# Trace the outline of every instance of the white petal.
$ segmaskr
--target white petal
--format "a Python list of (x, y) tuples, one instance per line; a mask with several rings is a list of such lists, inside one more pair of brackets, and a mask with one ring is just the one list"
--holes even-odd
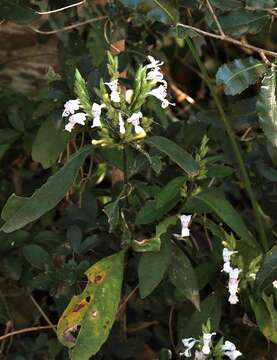
[(98, 127), (102, 127), (101, 121), (100, 120), (100, 116), (96, 117), (94, 117), (92, 126), (91, 127), (91, 128)]
[(65, 126), (65, 130), (69, 132), (71, 132), (73, 129), (75, 124), (69, 122), (69, 124), (68, 122)]
[(122, 115), (123, 114), (119, 113), (119, 131), (122, 135), (125, 134), (125, 126), (124, 121), (122, 117)]
[(235, 344), (234, 344), (231, 342), (227, 340), (222, 346), (223, 347), (221, 347), (223, 351), (232, 351), (236, 350), (236, 348)]

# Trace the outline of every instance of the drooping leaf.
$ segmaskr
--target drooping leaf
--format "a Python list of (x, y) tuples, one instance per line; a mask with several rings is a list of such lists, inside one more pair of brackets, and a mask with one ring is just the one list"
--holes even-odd
[(272, 285), (272, 282), (277, 279), (277, 245), (276, 245), (272, 247), (272, 248), (266, 255), (256, 276), (256, 282), (255, 280), (256, 289), (258, 292), (262, 292), (268, 287), (266, 286)]
[(194, 197), (201, 201), (206, 205), (213, 211), (215, 212), (217, 216), (223, 220), (232, 230), (236, 232), (237, 235), (241, 237), (241, 240), (245, 242), (251, 246), (255, 246), (255, 242), (253, 236), (244, 223), (243, 219), (240, 215), (227, 200), (222, 192), (216, 189), (211, 189), (201, 192)]
[(36, 244), (29, 244), (24, 246), (22, 250), (24, 256), (29, 263), (33, 266), (40, 269), (45, 269), (45, 265), (50, 264), (51, 261), (50, 256), (42, 247)]
[(276, 91), (276, 70), (272, 67), (266, 74), (262, 81), (261, 89), (258, 96), (257, 105), (257, 110), (259, 118), (259, 121), (266, 137), (274, 147), (277, 147), (277, 114)]
[(89, 115), (91, 115), (91, 106), (92, 106), (89, 93), (88, 90), (85, 79), (83, 78), (78, 69), (76, 69), (75, 74), (74, 92), (75, 92), (76, 95), (80, 100), (81, 105), (85, 112)]
[(144, 298), (151, 294), (151, 293), (158, 285), (161, 281), (170, 263), (171, 257), (171, 243), (169, 238), (162, 239), (161, 248), (159, 252), (150, 252), (143, 254), (140, 259), (138, 268), (139, 284), (139, 290), (141, 298)]
[(216, 77), (217, 84), (224, 86), (224, 91), (226, 95), (235, 95), (239, 94), (246, 89), (251, 85), (257, 82), (257, 81), (264, 73), (266, 69), (263, 63), (251, 57), (243, 59), (236, 59), (232, 62), (223, 65), (219, 68), (217, 72)]
[(239, 37), (247, 33), (250, 34), (256, 34), (260, 32), (267, 23), (270, 17), (266, 12), (262, 11), (243, 11), (242, 9), (238, 9), (233, 11), (229, 12), (218, 17), (218, 19), (225, 33), (237, 37)]
[(267, 296), (263, 293), (262, 297), (258, 296), (254, 297), (253, 295), (249, 297), (252, 308), (255, 314), (256, 320), (259, 328), (265, 337), (272, 342), (277, 343), (277, 312), (276, 308), (274, 304), (273, 295)]
[(210, 319), (212, 328), (214, 330), (218, 329), (222, 312), (221, 307), (221, 297), (216, 293), (212, 293), (203, 301), (201, 303), (200, 311), (196, 310), (194, 312), (192, 315), (187, 316), (185, 307), (183, 312), (182, 309), (178, 315), (178, 337), (180, 340), (184, 338), (193, 337), (198, 337), (201, 333), (202, 325), (207, 323), (208, 319)]
[[(67, 192), (73, 183), (81, 165), (86, 157), (92, 150), (92, 146), (85, 146), (71, 156), (67, 163), (59, 171), (49, 178), (45, 184), (40, 189), (36, 190), (30, 198), (25, 198), (22, 202), (16, 199), (18, 208), (15, 208), (14, 201), (10, 202), (9, 199), (3, 210), (7, 222), (2, 226), (1, 230), (7, 233), (14, 231), (37, 219), (50, 210), (60, 202)], [(12, 212), (10, 211), (9, 206), (12, 206)], [(7, 219), (7, 214), (11, 215)]]
[(189, 300), (199, 309), (199, 301), (198, 285), (196, 276), (193, 268), (190, 261), (183, 251), (179, 249), (175, 244), (172, 248), (172, 253), (171, 258), (172, 260), (169, 269), (169, 276), (170, 280), (174, 285), (179, 292), (183, 294), (185, 298)]
[(73, 297), (60, 319), (57, 328), (58, 338), (63, 345), (71, 349), (70, 354), (72, 360), (88, 360), (93, 355), (97, 353), (102, 345), (106, 340), (108, 336), (115, 319), (117, 309), (120, 298), (123, 276), (124, 256), (124, 252), (122, 251), (111, 256), (105, 258), (101, 260), (88, 269), (85, 274), (88, 278), (88, 282), (86, 287), (82, 293)]
[(153, 136), (143, 141), (147, 144), (156, 148), (160, 151), (168, 155), (170, 159), (182, 168), (185, 172), (191, 176), (197, 175), (199, 168), (198, 163), (194, 160), (192, 156), (182, 148), (172, 141), (166, 138), (159, 136)]
[(32, 157), (34, 161), (41, 163), (44, 169), (48, 168), (55, 164), (58, 158), (60, 153), (64, 150), (69, 139), (69, 133), (56, 128), (54, 123), (50, 120), (43, 123), (40, 128), (34, 141), (32, 148)]

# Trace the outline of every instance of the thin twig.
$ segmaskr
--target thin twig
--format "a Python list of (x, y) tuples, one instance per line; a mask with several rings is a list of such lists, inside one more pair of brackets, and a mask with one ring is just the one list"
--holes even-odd
[(225, 34), (219, 21), (216, 15), (212, 6), (209, 1), (210, 0), (206, 0), (206, 3), (207, 7), (213, 18), (219, 31), (222, 36), (225, 36)]
[(77, 3), (72, 4), (64, 7), (49, 11), (41, 12), (36, 11), (37, 14), (42, 15), (46, 15), (59, 12), (66, 10), (70, 8), (76, 7), (82, 5), (86, 3), (86, 0), (82, 0), (84, 1), (81, 1)]
[(277, 57), (277, 53), (272, 51), (268, 50), (248, 44), (244, 44), (244, 43), (238, 40), (232, 38), (226, 35), (225, 36), (212, 33), (202, 30), (192, 26), (179, 23), (176, 25), (184, 28), (192, 30), (204, 36), (206, 36), (231, 43), (238, 46), (252, 50), (252, 51), (257, 53), (261, 56), (262, 53), (271, 57)]
[(11, 332), (2, 336), (0, 336), (0, 341), (4, 341), (3, 340), (12, 336), (13, 336), (29, 332), (37, 331), (41, 330), (50, 329), (53, 327), (49, 325), (46, 325), (44, 326), (31, 327), (18, 330)]
[(52, 329), (56, 334), (56, 329), (55, 327), (43, 310), (31, 294), (29, 294), (29, 296), (31, 300), (42, 316)]
[(173, 331), (172, 326), (174, 310), (175, 310), (175, 306), (173, 304), (170, 309), (169, 319), (168, 323), (169, 321), (169, 334), (171, 345), (175, 352), (176, 354), (176, 347), (174, 341)]
[(102, 20), (107, 19), (107, 16), (101, 16), (101, 17), (89, 19), (85, 21), (73, 24), (59, 29), (48, 31), (43, 31), (31, 26), (29, 26), (30, 29), (37, 33), (45, 35), (50, 35), (66, 31), (91, 23)]

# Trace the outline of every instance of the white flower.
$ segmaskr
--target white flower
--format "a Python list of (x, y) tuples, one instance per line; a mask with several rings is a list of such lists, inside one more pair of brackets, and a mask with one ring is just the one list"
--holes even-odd
[(228, 299), (231, 304), (235, 304), (238, 303), (239, 300), (237, 296), (238, 291), (239, 279), (238, 280), (239, 273), (242, 271), (238, 268), (231, 268), (230, 272), (229, 273), (229, 278), (228, 289), (230, 294), (229, 299)]
[(124, 121), (122, 117), (122, 115), (123, 114), (119, 113), (119, 131), (122, 135), (125, 134), (125, 128)]
[(80, 101), (79, 99), (76, 99), (72, 100), (68, 100), (64, 105), (64, 110), (62, 114), (62, 117), (66, 117), (70, 115), (75, 113), (75, 111), (79, 110), (80, 106)]
[(116, 79), (110, 82), (105, 82), (105, 85), (107, 85), (111, 91), (110, 97), (111, 101), (116, 102), (116, 103), (120, 102), (120, 98), (118, 90), (117, 91), (118, 85), (118, 79)]
[(224, 263), (222, 271), (229, 273), (231, 270), (232, 269), (230, 263), (231, 256), (236, 253), (238, 252), (236, 251), (230, 251), (229, 249), (225, 248), (224, 248), (222, 253), (223, 257)]
[(132, 99), (134, 92), (132, 89), (128, 89), (127, 91), (126, 89), (125, 95), (125, 99), (128, 104), (131, 104)]
[(96, 103), (93, 103), (91, 111), (92, 111), (93, 121), (93, 123), (91, 127), (102, 127), (102, 125), (100, 119), (102, 108), (103, 108), (106, 106), (103, 104), (100, 105)]
[(144, 115), (140, 112), (135, 112), (137, 113), (133, 113), (127, 120), (127, 122), (132, 124), (134, 127), (135, 132), (138, 134), (145, 134), (145, 133), (144, 129), (140, 126), (140, 118), (144, 117), (142, 116)]
[(192, 338), (188, 338), (182, 339), (182, 342), (184, 346), (184, 347), (188, 348), (182, 353), (179, 354), (182, 356), (183, 356), (183, 355), (188, 358), (189, 357), (191, 357), (191, 350), (194, 346), (197, 341), (197, 340), (191, 337)]
[(85, 125), (86, 116), (88, 116), (84, 113), (77, 113), (72, 115), (68, 118), (69, 121), (67, 125), (66, 123), (65, 130), (71, 132), (74, 127), (76, 124)]
[(213, 336), (217, 335), (216, 334), (215, 332), (211, 333), (203, 333), (203, 345), (202, 350), (201, 350), (204, 355), (206, 355), (210, 354), (210, 345), (212, 337)]
[(158, 86), (158, 87), (151, 90), (148, 94), (153, 96), (155, 97), (163, 103), (161, 105), (163, 109), (164, 108), (168, 107), (168, 105), (176, 105), (173, 103), (171, 103), (166, 99), (167, 93), (165, 84), (161, 85)]
[(237, 350), (235, 344), (229, 341), (225, 341), (225, 343), (221, 346), (223, 352), (225, 356), (229, 357), (230, 360), (235, 360), (240, 356), (243, 354)]
[(150, 62), (147, 66), (146, 64), (146, 68), (153, 69), (158, 68), (163, 65), (164, 62), (159, 62), (161, 61), (157, 60), (153, 57), (149, 55), (148, 58), (148, 59)]
[(192, 215), (181, 215), (179, 216), (181, 223), (181, 237), (188, 237), (190, 234), (189, 225)]
[(201, 352), (197, 350), (195, 352), (195, 356), (194, 360), (206, 360), (207, 358), (207, 356)]
[(273, 287), (277, 289), (277, 280), (276, 280), (272, 282)]

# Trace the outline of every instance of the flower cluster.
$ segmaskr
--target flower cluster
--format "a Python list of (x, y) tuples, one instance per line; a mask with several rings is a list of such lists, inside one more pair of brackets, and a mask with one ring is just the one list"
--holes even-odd
[(230, 295), (228, 301), (229, 299), (230, 304), (234, 304), (238, 303), (239, 299), (238, 300), (237, 294), (239, 290), (239, 275), (241, 271), (241, 269), (237, 268), (233, 268), (231, 265), (231, 256), (236, 253), (238, 252), (236, 251), (232, 251), (224, 247), (223, 252), (223, 259), (224, 263), (222, 271), (227, 273), (229, 276), (228, 288), (229, 292)]
[(68, 100), (64, 105), (64, 110), (62, 114), (62, 117), (69, 117), (68, 122), (65, 126), (65, 130), (69, 132), (71, 132), (76, 124), (85, 125), (86, 116), (87, 116), (84, 112), (80, 112), (76, 113), (75, 112), (79, 110), (81, 106), (80, 104), (80, 100), (78, 99), (74, 99), (72, 100)]
[[(71, 132), (76, 124), (85, 125), (86, 117), (92, 116), (93, 122), (91, 128), (99, 127), (103, 127), (101, 120), (101, 114), (103, 109), (107, 109), (108, 118), (116, 119), (117, 123), (111, 123), (114, 129), (117, 125), (121, 137), (125, 135), (127, 128), (131, 130), (127, 133), (133, 132), (140, 137), (144, 137), (147, 134), (141, 123), (143, 116), (142, 112), (138, 110), (140, 106), (133, 112), (128, 109), (128, 104), (131, 104), (134, 91), (130, 89), (125, 92), (125, 98), (126, 102), (124, 102), (124, 96), (122, 96), (122, 89), (120, 89), (116, 62), (109, 53), (109, 58), (110, 62), (109, 69), (112, 81), (100, 84), (99, 97), (101, 97), (103, 102), (101, 104), (94, 102), (88, 114), (81, 112), (74, 114), (81, 107), (81, 103), (79, 99), (67, 101), (64, 106), (64, 110), (62, 116), (69, 116), (69, 120), (64, 129)], [(158, 98), (161, 102), (162, 109), (174, 104), (167, 101), (167, 84), (161, 71), (162, 62), (155, 60), (152, 56), (148, 56), (149, 63), (144, 67), (140, 67), (140, 71), (144, 72), (144, 77), (145, 85), (147, 90), (142, 97), (142, 99), (150, 95)], [(109, 96), (106, 91), (105, 84), (109, 90)], [(86, 109), (90, 109), (90, 103)]]
[[(197, 348), (194, 352), (194, 360), (204, 360), (208, 358), (213, 355), (212, 342), (212, 337), (216, 335), (216, 332), (209, 333), (203, 331), (202, 339), (198, 340), (194, 338), (186, 338), (182, 340), (182, 342), (185, 348), (185, 351), (180, 353), (180, 356), (183, 356), (187, 358), (192, 358), (192, 349), (196, 346)], [(229, 341), (225, 341), (225, 343), (219, 346), (220, 355), (228, 357), (231, 360), (235, 360), (242, 355), (240, 351), (237, 350), (235, 344)]]

